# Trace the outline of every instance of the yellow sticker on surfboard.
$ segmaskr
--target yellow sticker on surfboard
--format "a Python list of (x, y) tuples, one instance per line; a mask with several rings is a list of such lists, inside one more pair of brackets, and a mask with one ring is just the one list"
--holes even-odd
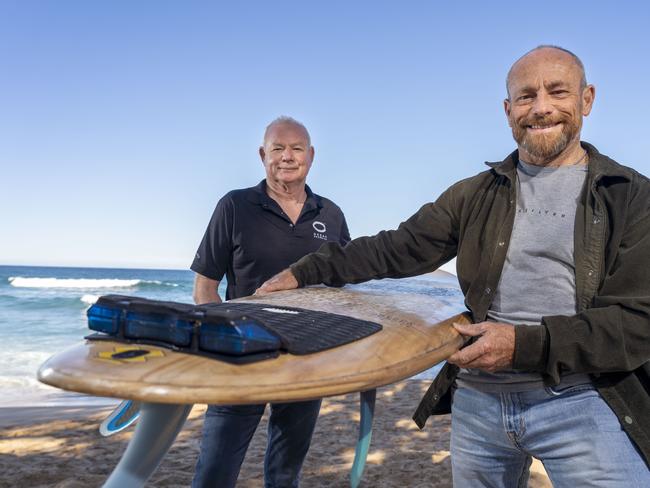
[(127, 364), (130, 363), (142, 363), (151, 358), (164, 357), (165, 353), (159, 349), (151, 349), (139, 347), (133, 347), (126, 346), (122, 347), (114, 347), (112, 351), (102, 351), (97, 354), (97, 359)]

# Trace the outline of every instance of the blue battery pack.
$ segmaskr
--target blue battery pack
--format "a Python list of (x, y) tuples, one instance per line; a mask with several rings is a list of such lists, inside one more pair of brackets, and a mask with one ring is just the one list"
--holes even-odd
[(174, 302), (167, 302), (120, 295), (105, 295), (87, 310), (88, 328), (106, 336), (90, 336), (91, 339), (111, 338), (118, 341), (153, 344), (168, 347), (185, 352), (209, 355), (223, 355), (237, 357), (272, 352), (278, 353), (282, 345), (281, 339), (261, 323), (245, 314)]

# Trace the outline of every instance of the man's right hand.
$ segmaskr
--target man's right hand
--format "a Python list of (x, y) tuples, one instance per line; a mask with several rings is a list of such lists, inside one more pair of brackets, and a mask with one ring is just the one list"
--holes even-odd
[(290, 269), (287, 268), (274, 276), (265, 282), (255, 291), (254, 295), (262, 295), (277, 291), (293, 289), (298, 288), (298, 283), (295, 277), (292, 273)]

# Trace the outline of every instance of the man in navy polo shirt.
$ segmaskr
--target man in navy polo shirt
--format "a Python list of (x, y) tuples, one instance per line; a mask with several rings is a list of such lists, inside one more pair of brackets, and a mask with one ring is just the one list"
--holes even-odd
[[(194, 299), (197, 304), (222, 302), (216, 290), (224, 275), (227, 279), (226, 300), (251, 295), (265, 281), (303, 256), (318, 249), (323, 242), (330, 241), (346, 244), (351, 238), (341, 209), (331, 201), (313, 193), (305, 182), (314, 157), (309, 134), (302, 124), (289, 117), (280, 117), (269, 124), (265, 131), (263, 144), (259, 151), (267, 176), (255, 187), (231, 191), (219, 201), (191, 266), (195, 272)], [(234, 487), (248, 446), (265, 409), (263, 405), (209, 406), (206, 413), (200, 454), (192, 487)], [(268, 442), (265, 460), (265, 487), (297, 487), (302, 464), (308, 450), (320, 407), (320, 400), (272, 405), (268, 429)]]

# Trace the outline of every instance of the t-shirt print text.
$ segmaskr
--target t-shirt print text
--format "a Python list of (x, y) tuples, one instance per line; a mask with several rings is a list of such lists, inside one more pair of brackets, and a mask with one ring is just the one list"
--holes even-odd
[(328, 239), (326, 234), (327, 228), (326, 230), (326, 226), (324, 223), (317, 221), (312, 222), (312, 226), (315, 232), (313, 233), (313, 237), (319, 239), (327, 241)]
[(516, 212), (532, 215), (539, 215), (548, 217), (552, 217), (565, 218), (567, 214), (560, 212), (543, 209), (538, 209), (530, 208), (532, 209), (524, 208), (519, 208)]

